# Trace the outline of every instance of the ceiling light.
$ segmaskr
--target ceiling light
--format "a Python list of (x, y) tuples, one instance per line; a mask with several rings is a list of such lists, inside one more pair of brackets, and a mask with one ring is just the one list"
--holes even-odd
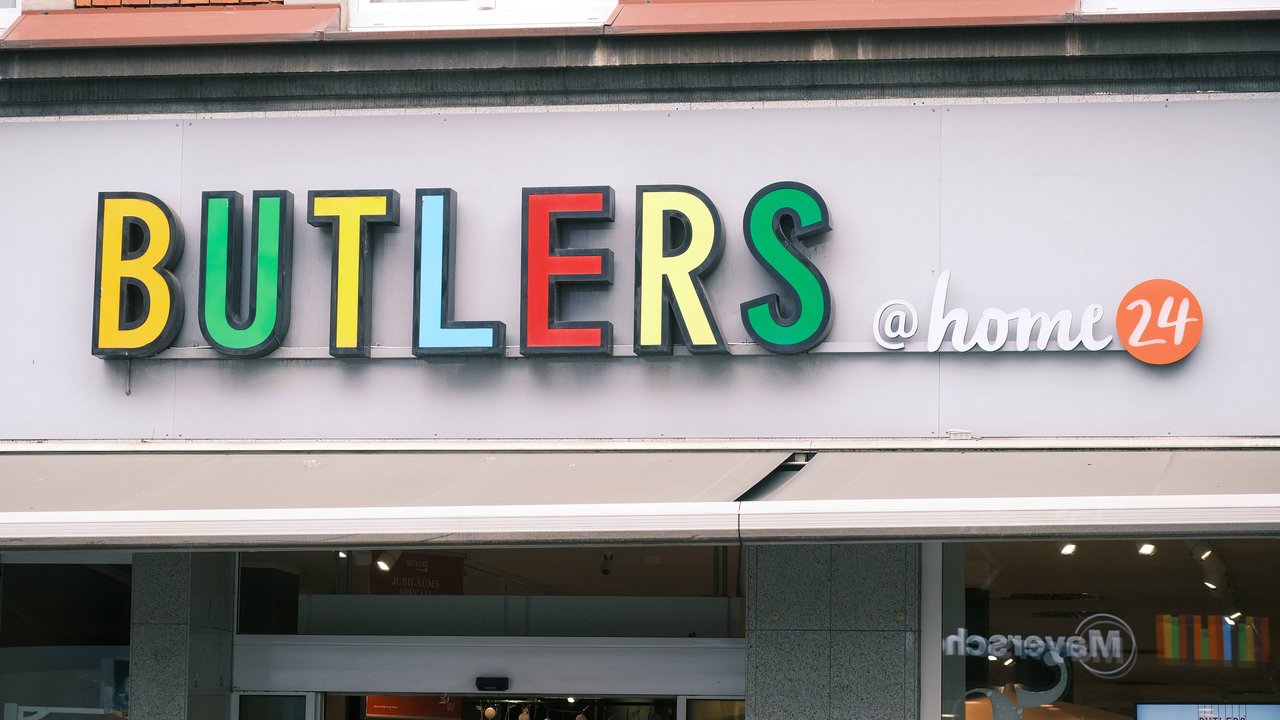
[(1211, 590), (1216, 590), (1218, 586), (1211, 582), (1206, 580), (1205, 582), (1204, 580), (1204, 585)]
[(1153, 556), (1156, 552), (1156, 545), (1149, 543), (1141, 543), (1138, 549), (1138, 554), (1146, 556)]
[(567, 698), (567, 702), (572, 703), (576, 702), (575, 701), (575, 697), (571, 696), (570, 696), (568, 697)]
[(1191, 554), (1198, 558), (1202, 562), (1206, 560), (1214, 554), (1214, 550), (1211, 544), (1205, 540), (1201, 540), (1193, 543), (1187, 542), (1191, 549)]
[(337, 553), (337, 557), (341, 559), (346, 559), (348, 556), (346, 551), (338, 551)]
[(997, 656), (992, 655), (988, 655), (988, 660), (993, 662), (998, 660)]
[(1225, 621), (1228, 625), (1232, 626), (1236, 626), (1236, 619), (1231, 616), (1224, 616)]
[(1228, 615), (1228, 619), (1233, 620), (1237, 620), (1241, 618), (1243, 614), (1242, 612), (1238, 610)]
[(1006, 666), (1012, 665), (1014, 661), (1013, 657), (1006, 659), (1003, 665)]
[(1074, 554), (1077, 550), (1077, 546), (1072, 543), (1067, 543), (1062, 546), (1060, 553), (1065, 556), (1069, 556)]
[(379, 553), (375, 562), (378, 568), (383, 572), (387, 572), (393, 567), (400, 557), (400, 551), (397, 550), (393, 551), (383, 551)]

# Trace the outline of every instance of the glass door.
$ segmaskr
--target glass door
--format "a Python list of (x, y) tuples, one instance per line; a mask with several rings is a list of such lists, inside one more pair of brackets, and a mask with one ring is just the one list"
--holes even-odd
[(348, 695), (332, 693), (325, 696), (325, 720), (679, 720), (676, 697), (638, 697), (522, 695), (500, 694), (483, 696), (479, 695), (402, 694), (398, 695)]
[(232, 720), (318, 720), (320, 716), (318, 693), (251, 693), (233, 693), (232, 704)]

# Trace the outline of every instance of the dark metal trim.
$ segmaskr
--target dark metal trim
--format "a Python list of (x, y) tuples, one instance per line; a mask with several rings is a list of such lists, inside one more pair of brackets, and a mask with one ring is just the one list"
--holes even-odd
[(1063, 26), (664, 36), (517, 38), (352, 41), (268, 45), (0, 50), (0, 116), (462, 107), (625, 103), (1248, 92), (1280, 92), (1280, 20), (1205, 23), (1077, 24)]

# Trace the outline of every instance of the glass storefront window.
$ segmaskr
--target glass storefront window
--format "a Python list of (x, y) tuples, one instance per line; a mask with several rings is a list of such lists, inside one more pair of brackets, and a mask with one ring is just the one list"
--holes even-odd
[(745, 701), (741, 699), (687, 699), (686, 704), (685, 720), (744, 720), (746, 716)]
[(18, 16), (19, 8), (16, 0), (0, 0), (0, 30), (7, 28)]
[(354, 0), (351, 24), (353, 29), (404, 28), (435, 29), (574, 27), (602, 27), (616, 6), (616, 0)]
[(276, 694), (272, 695), (262, 694), (243, 694), (238, 697), (236, 717), (240, 720), (312, 720), (311, 709), (308, 705), (308, 696), (301, 694)]
[(1139, 538), (1132, 540), (1032, 542), (979, 542), (944, 546), (942, 636), (942, 717), (972, 720), (1133, 720), (1206, 720), (1210, 718), (1264, 718), (1280, 704), (1280, 673), (1274, 659), (1280, 604), (1280, 539), (1176, 540)]
[(8, 555), (0, 566), (0, 715), (6, 719), (35, 717), (58, 720), (89, 715), (127, 716), (129, 663), (131, 588), (131, 566), (118, 564), (38, 563), (11, 562)]
[(1157, 13), (1234, 11), (1247, 10), (1272, 10), (1280, 7), (1276, 0), (1230, 0), (1226, 2), (1219, 0), (1081, 0), (1081, 13)]
[(734, 546), (651, 546), (647, 547), (473, 548), (462, 550), (383, 549), (339, 551), (242, 553), (241, 558), (239, 633), (244, 634), (592, 637), (743, 637), (745, 630), (741, 552)]

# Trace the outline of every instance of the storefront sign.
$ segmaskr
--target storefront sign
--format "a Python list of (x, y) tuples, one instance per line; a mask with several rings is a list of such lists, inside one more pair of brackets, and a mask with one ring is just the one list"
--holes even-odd
[[(244, 201), (239, 192), (203, 192), (196, 317), (203, 337), (216, 352), (232, 357), (259, 358), (281, 347), (288, 332), (292, 297), (293, 197), (287, 190), (254, 191), (248, 250), (243, 249)], [(705, 284), (725, 252), (726, 236), (717, 208), (706, 194), (686, 185), (637, 186), (635, 196), (634, 354), (672, 355), (677, 335), (690, 353), (725, 354), (729, 351)], [(160, 198), (140, 192), (99, 193), (92, 352), (99, 357), (148, 357), (171, 346), (186, 317), (183, 291), (174, 272), (183, 254), (183, 232), (177, 217)], [(606, 320), (568, 321), (560, 305), (570, 286), (614, 284), (613, 249), (567, 247), (570, 227), (614, 221), (614, 190), (608, 186), (524, 188), (521, 208), (520, 351), (522, 355), (613, 355), (613, 324)], [(809, 352), (824, 341), (832, 324), (833, 291), (822, 271), (810, 260), (804, 248), (831, 232), (832, 220), (822, 195), (799, 182), (778, 182), (762, 188), (746, 203), (741, 234), (752, 258), (781, 291), (740, 301), (739, 318), (749, 338), (770, 353), (787, 354)], [(925, 318), (909, 300), (885, 300), (871, 316), (875, 344), (886, 351), (903, 351), (918, 333), (927, 337), (923, 351), (1101, 351), (1112, 345), (1104, 304), (1092, 303), (1078, 309), (987, 308), (974, 313), (948, 303), (952, 272), (944, 269), (936, 281), (931, 306)], [(372, 312), (372, 258), (379, 229), (401, 222), (397, 190), (309, 191), (306, 221), (332, 237), (329, 354), (337, 358), (370, 356)], [(453, 312), (458, 193), (447, 187), (416, 190), (412, 354), (419, 357), (503, 355), (506, 326), (497, 320), (457, 320)], [(1176, 281), (1157, 279), (1136, 284), (1120, 302), (1113, 320), (1123, 348), (1145, 364), (1171, 364), (1187, 356), (1199, 341), (1204, 319), (1197, 297)]]
[[(13, 299), (4, 385), (12, 411), (7, 437), (26, 440), (207, 439), (545, 440), (833, 438), (1134, 438), (1274, 437), (1280, 434), (1280, 375), (1271, 369), (1280, 336), (1267, 330), (1279, 254), (1270, 189), (1280, 176), (1280, 99), (1215, 97), (1181, 101), (1093, 98), (1072, 102), (845, 103), (468, 109), (254, 116), (148, 117), (4, 123), (0, 155), (12, 172), (0, 225), (14, 250), (5, 284)], [(74, 174), (48, 159), (50, 146), (78, 159)], [(761, 138), (803, 138), (804, 144), (759, 151)], [(322, 153), (293, 152), (300, 136)]]

